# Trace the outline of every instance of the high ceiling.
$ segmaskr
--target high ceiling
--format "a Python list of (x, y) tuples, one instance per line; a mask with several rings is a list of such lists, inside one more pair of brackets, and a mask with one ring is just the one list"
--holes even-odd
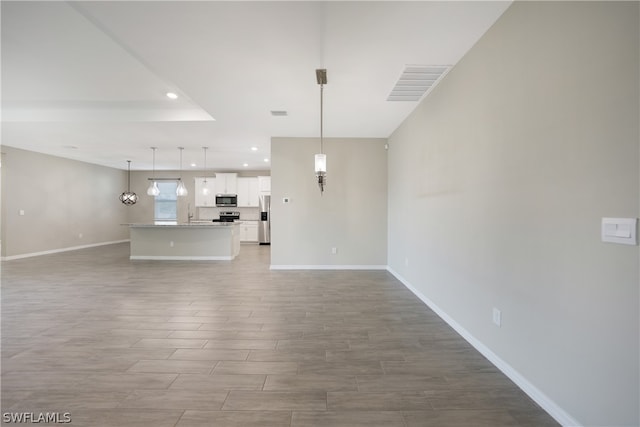
[[(185, 147), (183, 167), (203, 168), (203, 146), (207, 146), (207, 169), (230, 170), (269, 169), (270, 137), (319, 137), (320, 92), (314, 69), (327, 68), (328, 82), (324, 90), (324, 137), (388, 137), (419, 103), (386, 100), (406, 65), (455, 65), (509, 6), (509, 1), (312, 2), (304, 1), (269, 2), (173, 1), (35, 2), (1, 1), (2, 144), (122, 169), (130, 158), (134, 170), (152, 169), (152, 146), (157, 147), (156, 169), (178, 169), (180, 146)], [(284, 117), (272, 116), (271, 110), (287, 111)], [(178, 99), (168, 99), (166, 92), (176, 92)]]

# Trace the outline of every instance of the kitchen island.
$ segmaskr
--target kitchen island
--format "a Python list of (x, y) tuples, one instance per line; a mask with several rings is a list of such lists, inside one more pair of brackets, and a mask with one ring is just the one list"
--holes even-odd
[(220, 222), (216, 223), (210, 222), (171, 223), (158, 223), (128, 224), (130, 228), (130, 260), (232, 260), (240, 253), (240, 222)]

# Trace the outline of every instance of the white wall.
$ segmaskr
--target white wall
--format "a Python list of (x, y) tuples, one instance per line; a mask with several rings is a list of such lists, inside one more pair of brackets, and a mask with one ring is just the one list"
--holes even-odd
[[(523, 377), (531, 392), (538, 390), (553, 414), (567, 424), (576, 423), (592, 426), (639, 426), (639, 247), (600, 243), (601, 217), (638, 217), (640, 205), (639, 140), (639, 2), (515, 2), (489, 31), (389, 139), (389, 267), (479, 343)], [(492, 307), (502, 310), (502, 328), (492, 325)]]
[[(128, 239), (128, 228), (120, 225), (127, 222), (128, 210), (117, 197), (126, 189), (126, 172), (96, 165), (3, 146), (2, 167), (2, 257), (11, 257), (98, 244)], [(19, 214), (22, 209), (24, 215)]]
[[(273, 138), (271, 144), (272, 231), (271, 236), (271, 268), (299, 268), (304, 267), (321, 268), (326, 265), (335, 268), (359, 267), (373, 268), (386, 266), (387, 227), (387, 153), (385, 149), (386, 139), (368, 139), (324, 138), (324, 150), (327, 155), (327, 168), (328, 184), (322, 196), (314, 174), (314, 155), (319, 149), (319, 138)], [(281, 201), (286, 196), (292, 201), (286, 205)], [(337, 254), (330, 253), (333, 247), (337, 248)]]

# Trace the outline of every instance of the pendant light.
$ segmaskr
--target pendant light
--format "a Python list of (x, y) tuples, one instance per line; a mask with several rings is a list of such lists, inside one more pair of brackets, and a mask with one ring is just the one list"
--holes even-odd
[(188, 193), (188, 191), (182, 180), (182, 153), (184, 149), (184, 147), (178, 147), (178, 148), (180, 152), (180, 176), (178, 185), (176, 191), (177, 196), (186, 196)]
[(326, 182), (327, 175), (326, 170), (326, 156), (323, 152), (323, 85), (327, 83), (327, 74), (326, 69), (316, 69), (316, 74), (317, 82), (320, 86), (320, 153), (315, 155), (315, 171), (318, 184), (322, 195)]
[(137, 202), (137, 198), (138, 198), (136, 194), (130, 191), (130, 165), (131, 161), (127, 159), (128, 165), (128, 184), (127, 191), (122, 193), (119, 197), (120, 201), (124, 204), (129, 206), (134, 204)]
[(155, 180), (155, 152), (157, 148), (158, 147), (150, 147), (153, 151), (153, 180), (148, 189), (147, 190), (147, 194), (150, 196), (157, 196), (161, 193)]
[(202, 195), (207, 196), (210, 192), (209, 187), (208, 189), (208, 184), (206, 176), (206, 171), (207, 151), (208, 147), (202, 147), (204, 152), (204, 173), (205, 175), (202, 188)]

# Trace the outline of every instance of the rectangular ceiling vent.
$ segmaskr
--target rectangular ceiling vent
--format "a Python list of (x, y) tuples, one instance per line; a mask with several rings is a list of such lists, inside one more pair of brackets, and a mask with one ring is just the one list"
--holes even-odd
[(419, 101), (422, 97), (433, 89), (446, 74), (452, 66), (408, 65), (403, 71), (399, 79), (388, 96), (387, 101)]
[(287, 111), (283, 110), (271, 110), (271, 115), (274, 116), (279, 117), (286, 116), (288, 115)]

